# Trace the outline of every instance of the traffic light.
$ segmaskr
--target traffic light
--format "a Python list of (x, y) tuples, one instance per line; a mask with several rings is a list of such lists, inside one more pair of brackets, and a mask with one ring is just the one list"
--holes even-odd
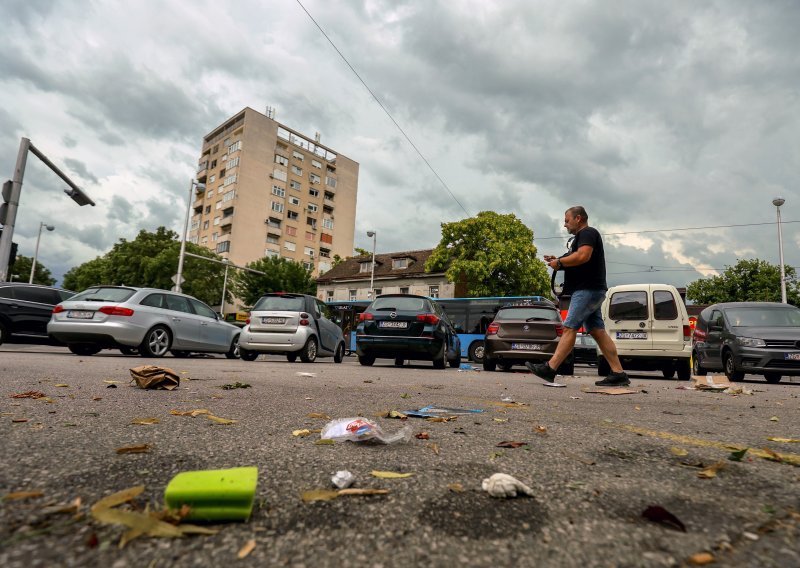
[[(10, 274), (12, 268), (16, 260), (18, 248), (18, 244), (12, 241), (11, 245), (8, 264), (8, 273)], [(4, 229), (0, 228), (0, 235), (1, 237)]]
[(10, 201), (13, 184), (12, 180), (8, 180), (3, 183), (2, 190), (2, 196), (3, 202), (0, 206), (0, 224), (4, 225), (6, 224), (7, 216), (8, 205)]

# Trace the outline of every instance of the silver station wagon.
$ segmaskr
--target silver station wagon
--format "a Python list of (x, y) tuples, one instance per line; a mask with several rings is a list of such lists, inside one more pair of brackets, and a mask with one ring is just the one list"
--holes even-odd
[(239, 328), (220, 320), (215, 312), (204, 303), (190, 296), (157, 289), (113, 286), (94, 286), (55, 306), (47, 330), (49, 335), (67, 345), (73, 353), (85, 356), (92, 355), (105, 348), (121, 349), (126, 354), (138, 353), (146, 357), (163, 357), (169, 350), (176, 357), (187, 357), (192, 352), (221, 353), (230, 358), (238, 357)]

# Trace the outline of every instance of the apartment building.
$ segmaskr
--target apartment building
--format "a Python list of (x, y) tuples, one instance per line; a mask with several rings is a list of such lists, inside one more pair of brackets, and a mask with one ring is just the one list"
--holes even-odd
[(335, 253), (344, 258), (353, 251), (359, 164), (321, 144), (318, 135), (310, 138), (251, 108), (245, 108), (204, 137), (197, 173), (198, 182), (204, 184), (196, 189), (188, 240), (210, 249), (237, 264), (243, 265), (266, 256), (278, 256), (302, 263), (316, 276), (329, 270)]

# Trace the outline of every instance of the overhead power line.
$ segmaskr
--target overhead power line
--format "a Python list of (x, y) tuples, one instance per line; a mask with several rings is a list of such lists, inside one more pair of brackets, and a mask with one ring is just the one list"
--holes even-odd
[(454, 194), (446, 183), (433, 167), (430, 163), (384, 105), (351, 64), (318, 23), (305, 7), (300, 0), (295, 0), (298, 4), (307, 15), (329, 43), (355, 75), (380, 107), (412, 147), (437, 179), (467, 216), (471, 216)]
[[(778, 222), (764, 222), (760, 223), (736, 224), (709, 226), (691, 227), (664, 229), (657, 229), (634, 231), (616, 232), (602, 233), (603, 236), (625, 235), (667, 232), (674, 232), (724, 228), (745, 227), (769, 225), (776, 225)], [(563, 239), (566, 235), (557, 235), (559, 236), (534, 237), (534, 240), (540, 240)], [(800, 223), (800, 221), (782, 221), (782, 224), (787, 224)]]

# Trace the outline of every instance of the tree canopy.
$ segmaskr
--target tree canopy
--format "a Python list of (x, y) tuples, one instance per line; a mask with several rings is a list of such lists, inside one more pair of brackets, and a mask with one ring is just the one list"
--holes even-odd
[[(160, 226), (154, 233), (142, 229), (134, 240), (120, 239), (108, 253), (71, 269), (64, 275), (63, 286), (71, 290), (80, 291), (92, 285), (106, 284), (169, 289), (174, 285), (171, 278), (177, 271), (180, 243), (177, 233)], [(224, 269), (223, 265), (186, 256), (184, 264), (182, 291), (212, 305), (217, 305), (221, 298)], [(187, 252), (219, 260), (219, 256), (206, 248), (186, 242)], [(230, 295), (226, 293), (226, 299), (230, 299)]]
[[(17, 255), (12, 272), (16, 276), (15, 281), (29, 282), (31, 267), (33, 259), (22, 255)], [(33, 282), (35, 284), (39, 284), (49, 286), (53, 286), (56, 280), (52, 275), (49, 269), (42, 264), (37, 259)]]
[(312, 295), (316, 294), (316, 281), (311, 277), (312, 272), (299, 263), (284, 258), (274, 257), (265, 257), (245, 265), (248, 267), (265, 273), (264, 275), (242, 270), (238, 270), (232, 281), (232, 287), (236, 296), (242, 300), (245, 305), (252, 306), (264, 293), (282, 291), (308, 294)]
[(537, 250), (533, 242), (534, 233), (513, 214), (500, 214), (490, 211), (483, 211), (473, 217), (450, 223), (442, 223), (442, 238), (426, 263), (426, 271), (444, 271), (449, 281), (456, 283), (465, 282), (468, 296), (549, 295), (549, 279), (545, 263), (537, 257)]
[[(735, 266), (727, 266), (720, 275), (695, 281), (687, 285), (687, 298), (699, 304), (711, 304), (721, 302), (746, 301), (768, 301), (781, 302), (780, 267), (758, 259), (751, 260), (739, 260)], [(800, 293), (795, 268), (785, 265), (787, 301), (794, 305), (800, 305)]]

